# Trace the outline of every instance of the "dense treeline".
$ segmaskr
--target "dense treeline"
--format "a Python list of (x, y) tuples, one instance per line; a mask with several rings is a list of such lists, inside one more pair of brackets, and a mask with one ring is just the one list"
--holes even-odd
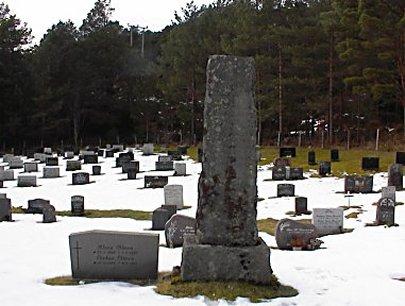
[(405, 3), (400, 0), (255, 0), (219, 0), (211, 5), (198, 7), (191, 2), (180, 13), (175, 15), (173, 24), (157, 34), (134, 26), (125, 27), (111, 20), (112, 8), (109, 0), (98, 0), (79, 28), (69, 21), (53, 25), (37, 46), (30, 47), (30, 28), (9, 12), (7, 4), (0, 4), (0, 136), (4, 147), (45, 144), (54, 145), (63, 142), (77, 145), (90, 143), (123, 141), (127, 142), (156, 141), (164, 142), (201, 140), (203, 131), (203, 102), (205, 90), (205, 67), (209, 54), (230, 54), (255, 57), (256, 63), (256, 97), (260, 120), (258, 128), (262, 143), (273, 143), (278, 140), (286, 142), (299, 133), (309, 139), (321, 134), (331, 143), (341, 143), (349, 135), (359, 143), (368, 139), (378, 128), (403, 141), (405, 118)]

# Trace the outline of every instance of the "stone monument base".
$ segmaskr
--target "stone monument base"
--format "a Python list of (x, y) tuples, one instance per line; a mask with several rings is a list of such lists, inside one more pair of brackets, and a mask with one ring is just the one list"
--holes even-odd
[(239, 247), (234, 247), (196, 244), (195, 238), (186, 235), (184, 243), (182, 257), (181, 276), (183, 281), (244, 281), (262, 285), (270, 284), (272, 272), (270, 264), (270, 249), (261, 238), (257, 246)]

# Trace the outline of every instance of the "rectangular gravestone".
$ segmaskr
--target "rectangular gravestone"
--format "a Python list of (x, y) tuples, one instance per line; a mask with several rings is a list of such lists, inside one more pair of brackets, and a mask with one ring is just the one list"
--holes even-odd
[(286, 178), (286, 167), (284, 166), (274, 166), (272, 169), (272, 180), (279, 181), (285, 180)]
[(368, 171), (366, 170), (373, 171), (378, 171), (379, 169), (379, 158), (377, 157), (363, 157), (362, 160), (362, 169)]
[(77, 195), (71, 197), (71, 213), (75, 216), (82, 216), (85, 214), (84, 203), (84, 197), (82, 196)]
[(47, 157), (46, 160), (46, 166), (58, 166), (58, 157)]
[(283, 147), (279, 149), (279, 157), (296, 157), (296, 148), (292, 147)]
[(396, 152), (396, 158), (395, 162), (396, 164), (400, 164), (404, 166), (405, 166), (405, 152)]
[(157, 279), (158, 273), (158, 265), (159, 235), (153, 234), (125, 232), (101, 231), (92, 231), (70, 234), (69, 240), (72, 276), (75, 279), (94, 279), (117, 280), (123, 279), (134, 280), (152, 280)]
[(390, 166), (388, 170), (388, 186), (395, 186), (396, 190), (399, 191), (403, 190), (403, 168), (402, 164), (397, 163)]
[(316, 153), (313, 151), (309, 151), (308, 154), (308, 165), (316, 165)]
[(108, 150), (108, 148), (105, 152), (106, 159), (107, 158), (113, 158), (114, 156), (114, 151), (112, 150)]
[(382, 193), (381, 198), (388, 198), (396, 202), (396, 190), (395, 186), (390, 186), (386, 187), (382, 187)]
[(84, 155), (84, 164), (97, 164), (98, 162), (98, 155), (94, 154)]
[(386, 225), (391, 226), (395, 224), (395, 201), (391, 199), (387, 198), (382, 198), (378, 201), (377, 205), (376, 218), (376, 223), (379, 225)]
[(292, 184), (278, 184), (277, 187), (277, 197), (291, 197), (295, 196), (295, 186)]
[(28, 173), (33, 172), (38, 172), (38, 163), (34, 162), (30, 162), (28, 163), (24, 163), (24, 172)]
[(37, 185), (37, 177), (35, 176), (19, 175), (18, 177), (17, 186), (20, 187), (36, 187)]
[(373, 191), (373, 176), (346, 176), (344, 182), (344, 192), (347, 193), (372, 193)]
[(144, 179), (144, 187), (147, 188), (164, 188), (168, 183), (168, 177), (166, 176), (145, 176)]
[(164, 187), (164, 191), (165, 205), (175, 205), (178, 209), (182, 209), (184, 205), (183, 198), (183, 186), (181, 185), (167, 185)]
[(49, 205), (50, 205), (50, 201), (42, 199), (36, 199), (32, 200), (29, 200), (28, 203), (28, 209), (24, 212), (28, 213), (33, 214), (42, 214), (43, 208), (44, 206)]
[(163, 230), (165, 229), (165, 225), (167, 222), (171, 217), (172, 216), (170, 211), (166, 209), (161, 207), (153, 211), (152, 218), (152, 230)]
[(295, 167), (291, 167), (289, 173), (289, 179), (292, 180), (300, 180), (304, 179), (303, 170), (303, 168)]
[(130, 169), (136, 171), (134, 172), (139, 172), (140, 166), (139, 161), (131, 161), (133, 160), (126, 162), (122, 164), (122, 172), (127, 174)]
[(4, 221), (9, 222), (13, 221), (12, 220), (12, 211), (11, 200), (7, 198), (0, 198), (0, 222)]
[(318, 240), (318, 232), (315, 226), (311, 224), (307, 224), (293, 220), (289, 219), (282, 219), (277, 223), (276, 228), (275, 237), (278, 248), (282, 250), (293, 250), (297, 249), (302, 250), (313, 250), (320, 247), (320, 243)]
[(96, 176), (101, 175), (101, 166), (95, 165), (93, 166), (92, 167), (92, 174)]
[(60, 168), (58, 167), (51, 167), (45, 166), (43, 169), (43, 178), (56, 178), (60, 177)]
[(167, 155), (162, 155), (158, 156), (158, 162), (162, 162), (163, 163), (168, 162), (172, 162), (173, 160), (173, 156), (169, 155), (165, 156)]
[(151, 143), (146, 143), (148, 144), (144, 144), (142, 148), (143, 155), (153, 155), (154, 151), (154, 145)]
[(182, 160), (182, 156), (180, 152), (176, 151), (172, 151), (170, 150), (166, 153), (173, 159), (171, 160), (180, 161)]
[(184, 163), (176, 163), (174, 166), (175, 173), (173, 174), (176, 176), (184, 176), (188, 175), (186, 173), (186, 164)]
[(69, 160), (71, 161), (67, 161), (66, 166), (66, 171), (76, 171), (81, 170), (81, 161), (79, 160)]
[(14, 170), (10, 169), (8, 170), (6, 170), (0, 171), (0, 181), (10, 181), (14, 180)]
[(331, 162), (324, 161), (320, 161), (319, 165), (319, 169), (318, 172), (320, 176), (324, 176), (332, 174), (331, 173)]
[(72, 176), (72, 185), (82, 185), (89, 184), (90, 182), (90, 177), (89, 173), (81, 172), (77, 173), (73, 173)]
[(313, 215), (312, 224), (317, 228), (319, 235), (328, 235), (342, 233), (343, 227), (343, 208), (313, 208)]
[(65, 158), (68, 159), (73, 159), (74, 157), (74, 152), (72, 151), (69, 151), (65, 152)]
[(295, 214), (297, 215), (308, 214), (307, 203), (308, 201), (306, 197), (297, 197), (295, 200)]
[(337, 149), (332, 149), (330, 152), (331, 158), (331, 162), (338, 162), (340, 160), (339, 157), (339, 150)]
[(19, 157), (12, 157), (9, 161), (9, 168), (12, 169), (19, 169), (23, 168), (23, 160)]
[(158, 171), (169, 171), (174, 170), (174, 163), (172, 162), (159, 162), (159, 161), (155, 163), (155, 170)]

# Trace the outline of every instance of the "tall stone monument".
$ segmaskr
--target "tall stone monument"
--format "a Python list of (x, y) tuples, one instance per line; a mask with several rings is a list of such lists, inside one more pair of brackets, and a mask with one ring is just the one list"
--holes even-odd
[(269, 283), (272, 271), (270, 265), (270, 249), (258, 235), (256, 220), (257, 188), (256, 184), (257, 174), (256, 142), (257, 128), (256, 109), (254, 99), (254, 82), (255, 72), (253, 59), (249, 58), (219, 55), (213, 55), (208, 62), (205, 106), (204, 115), (203, 167), (199, 182), (199, 195), (195, 236), (185, 237), (183, 249), (181, 273), (182, 279), (186, 281), (200, 280), (204, 281), (227, 280), (238, 280), (264, 284)]

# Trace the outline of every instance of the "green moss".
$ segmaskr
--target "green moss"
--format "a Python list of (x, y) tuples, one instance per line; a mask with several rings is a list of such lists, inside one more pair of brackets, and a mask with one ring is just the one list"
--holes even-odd
[(19, 207), (12, 207), (12, 213), (15, 214), (24, 214), (24, 210), (23, 210), (22, 206), (17, 206)]
[(123, 282), (135, 285), (142, 286), (148, 286), (153, 285), (157, 282), (155, 281), (143, 280), (82, 280), (74, 279), (70, 276), (63, 276), (59, 277), (56, 277), (47, 279), (43, 282), (47, 285), (52, 286), (77, 286), (81, 285), (98, 283), (105, 282)]
[(195, 297), (202, 295), (212, 300), (221, 300), (234, 301), (239, 297), (248, 298), (252, 302), (260, 302), (281, 297), (290, 297), (298, 295), (298, 291), (291, 287), (280, 284), (275, 276), (272, 276), (271, 283), (270, 285), (257, 285), (245, 282), (229, 282), (231, 281), (221, 282), (217, 281), (213, 282), (184, 282), (178, 276), (176, 277), (171, 276), (163, 278), (157, 283), (155, 291), (160, 294), (172, 296), (176, 298)]

